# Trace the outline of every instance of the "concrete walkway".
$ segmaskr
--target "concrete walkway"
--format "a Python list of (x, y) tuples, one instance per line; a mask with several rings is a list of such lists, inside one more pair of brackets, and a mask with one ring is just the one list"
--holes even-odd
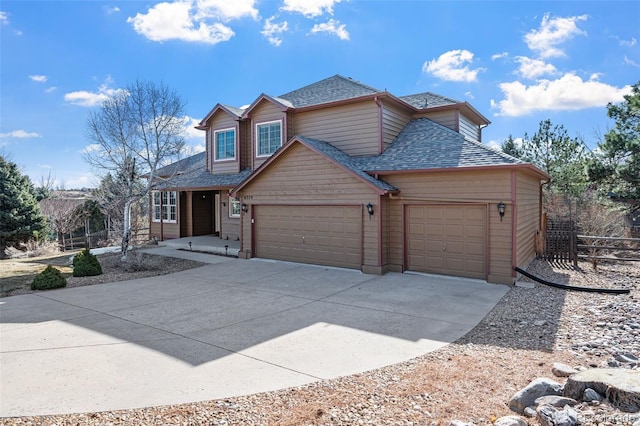
[(9, 297), (0, 299), (0, 417), (100, 411), (209, 400), (278, 389), (356, 373), (407, 360), (436, 349), (459, 338), (476, 325), (507, 291), (508, 287), (473, 280), (391, 273), (382, 276), (366, 275), (356, 271), (272, 261), (246, 260), (160, 248), (153, 252), (208, 260), (209, 265), (165, 276)]

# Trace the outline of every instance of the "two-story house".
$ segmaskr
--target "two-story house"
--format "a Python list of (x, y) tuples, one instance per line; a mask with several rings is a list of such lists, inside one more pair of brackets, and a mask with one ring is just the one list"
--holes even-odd
[(514, 266), (525, 267), (535, 256), (535, 237), (541, 226), (541, 186), (550, 176), (530, 164), (491, 149), (481, 143), (482, 129), (490, 122), (471, 105), (431, 93), (398, 96), (337, 75), (276, 97), (263, 94), (244, 110), (218, 103), (197, 126), (206, 132), (206, 151), (164, 168), (161, 174), (171, 176), (152, 196), (151, 235), (161, 239), (217, 233), (221, 239), (240, 239), (240, 258), (258, 257), (351, 268), (374, 274), (408, 270), (476, 278), (498, 283), (514, 283)]

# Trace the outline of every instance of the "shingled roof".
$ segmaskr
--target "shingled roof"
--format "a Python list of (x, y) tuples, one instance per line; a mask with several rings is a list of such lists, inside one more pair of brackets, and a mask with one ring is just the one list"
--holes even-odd
[(160, 169), (156, 175), (167, 178), (161, 181), (160, 178), (154, 188), (159, 189), (184, 188), (231, 188), (236, 186), (246, 179), (252, 172), (248, 169), (244, 170), (239, 173), (227, 174), (220, 174), (212, 175), (206, 168), (206, 163), (205, 152), (201, 152)]
[(469, 140), (459, 133), (426, 118), (418, 118), (410, 121), (385, 151), (378, 156), (354, 158), (362, 170), (369, 172), (437, 169), (448, 168), (458, 168), (484, 166), (526, 164), (520, 160), (490, 148), (478, 142)]
[(350, 99), (384, 92), (361, 83), (355, 80), (340, 75), (336, 75), (325, 79), (301, 88), (277, 97), (289, 101), (293, 107), (297, 108)]
[(458, 104), (462, 102), (453, 99), (429, 92), (422, 93), (404, 96), (400, 96), (399, 99), (403, 100), (414, 107), (418, 109), (423, 109), (441, 106)]

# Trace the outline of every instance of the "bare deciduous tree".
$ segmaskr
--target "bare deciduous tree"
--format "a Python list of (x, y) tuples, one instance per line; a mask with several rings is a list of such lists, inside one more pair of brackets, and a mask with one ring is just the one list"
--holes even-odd
[(52, 229), (56, 231), (59, 240), (61, 240), (63, 251), (65, 247), (65, 234), (69, 234), (83, 225), (84, 218), (84, 214), (81, 208), (84, 200), (75, 198), (64, 198), (54, 195), (53, 197), (47, 198), (40, 201), (40, 208), (43, 214), (47, 219)]
[(185, 145), (184, 132), (184, 103), (178, 94), (161, 83), (157, 85), (151, 82), (137, 81), (123, 90), (117, 91), (106, 100), (97, 111), (90, 113), (88, 120), (88, 137), (96, 146), (84, 156), (102, 178), (110, 173), (118, 182), (119, 191), (116, 195), (121, 201), (124, 208), (123, 222), (122, 255), (126, 257), (131, 231), (131, 205), (148, 194), (155, 182), (157, 169), (163, 166), (178, 155)]

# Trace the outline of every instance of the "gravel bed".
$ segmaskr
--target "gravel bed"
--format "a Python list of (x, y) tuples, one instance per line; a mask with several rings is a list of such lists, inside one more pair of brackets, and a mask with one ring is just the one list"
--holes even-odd
[[(497, 417), (515, 414), (506, 407), (512, 395), (537, 377), (548, 377), (563, 382), (552, 375), (551, 368), (554, 362), (583, 367), (608, 366), (617, 361), (620, 368), (633, 368), (615, 360), (621, 352), (640, 355), (640, 265), (632, 263), (604, 264), (595, 272), (588, 263), (581, 263), (577, 269), (535, 260), (527, 271), (554, 282), (581, 286), (628, 288), (632, 293), (623, 295), (571, 292), (529, 282), (527, 287), (513, 286), (492, 311), (471, 331), (457, 342), (409, 361), (360, 374), (277, 391), (213, 401), (121, 411), (53, 416), (0, 419), (6, 425), (119, 425), (128, 424), (163, 425), (383, 425), (449, 425), (452, 420), (490, 426)], [(605, 403), (583, 408), (582, 425), (631, 425), (635, 421), (629, 413), (622, 413)], [(539, 423), (534, 419), (526, 419), (531, 426)]]

